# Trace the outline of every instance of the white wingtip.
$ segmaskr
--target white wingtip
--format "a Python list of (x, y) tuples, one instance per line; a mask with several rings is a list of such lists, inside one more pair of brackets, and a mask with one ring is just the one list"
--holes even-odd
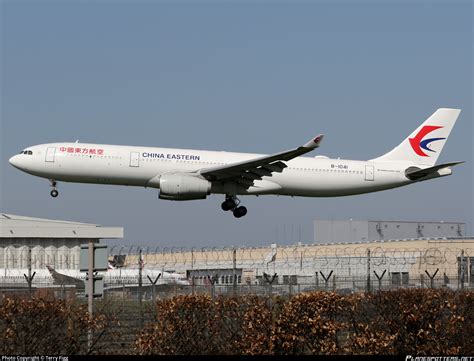
[(320, 134), (318, 135), (305, 144), (304, 145), (305, 148), (315, 148), (319, 147), (319, 146), (322, 141), (324, 137), (324, 134)]

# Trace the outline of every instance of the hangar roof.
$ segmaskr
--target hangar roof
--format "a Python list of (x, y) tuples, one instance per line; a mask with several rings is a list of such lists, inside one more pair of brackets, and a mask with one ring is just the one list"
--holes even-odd
[(105, 227), (95, 224), (56, 220), (29, 217), (0, 213), (0, 238), (72, 238), (76, 239), (81, 238), (91, 239), (108, 238), (123, 238), (124, 232), (122, 227)]

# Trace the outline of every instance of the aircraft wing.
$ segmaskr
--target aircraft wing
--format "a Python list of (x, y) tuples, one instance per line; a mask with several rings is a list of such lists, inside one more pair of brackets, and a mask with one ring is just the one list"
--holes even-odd
[(203, 169), (199, 171), (200, 175), (210, 181), (234, 181), (246, 187), (252, 186), (255, 180), (260, 180), (265, 176), (271, 176), (275, 172), (281, 173), (287, 166), (283, 161), (288, 161), (311, 151), (319, 147), (324, 135), (320, 134), (303, 145), (296, 148), (275, 154), (261, 157), (241, 162), (233, 163), (221, 166)]

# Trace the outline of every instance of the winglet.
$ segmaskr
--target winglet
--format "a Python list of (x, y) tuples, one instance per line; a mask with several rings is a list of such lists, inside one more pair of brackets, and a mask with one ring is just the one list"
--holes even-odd
[(307, 148), (311, 148), (314, 149), (320, 146), (320, 144), (322, 141), (324, 137), (324, 134), (320, 134), (318, 135), (305, 144), (304, 145), (303, 147)]

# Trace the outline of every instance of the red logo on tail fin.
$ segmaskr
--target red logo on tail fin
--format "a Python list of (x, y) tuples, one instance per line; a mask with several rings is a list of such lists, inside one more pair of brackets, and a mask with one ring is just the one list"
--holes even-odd
[(442, 128), (442, 126), (432, 126), (428, 125), (421, 128), (414, 138), (409, 138), (409, 141), (412, 147), (416, 154), (420, 156), (426, 157), (429, 155), (423, 152), (422, 148), (429, 151), (433, 151), (426, 146), (432, 141), (446, 139), (444, 138), (432, 138), (422, 141), (425, 136), (433, 131), (437, 129)]

